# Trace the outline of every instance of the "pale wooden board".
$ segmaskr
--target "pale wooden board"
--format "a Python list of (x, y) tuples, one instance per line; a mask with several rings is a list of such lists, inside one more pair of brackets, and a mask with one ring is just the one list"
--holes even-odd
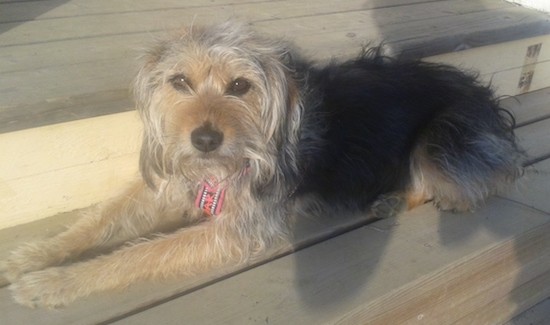
[[(264, 322), (271, 324), (390, 324), (420, 320), (427, 324), (446, 324), (465, 316), (493, 299), (505, 295), (543, 270), (550, 268), (550, 216), (503, 200), (496, 199), (477, 213), (469, 215), (441, 215), (427, 205), (394, 219), (383, 220), (256, 268), (120, 321), (119, 324), (148, 324), (155, 322), (166, 324), (248, 324)], [(548, 292), (548, 287), (539, 287), (538, 290)], [(514, 313), (507, 310), (505, 316), (511, 317)]]
[(491, 84), (493, 89), (501, 96), (510, 96), (520, 94), (518, 84), (525, 61), (526, 54), (528, 47), (532, 45), (541, 44), (542, 48), (538, 57), (530, 90), (534, 91), (550, 86), (550, 35), (536, 37), (503, 43), (433, 56), (425, 58), (426, 61), (441, 63), (450, 64), (475, 73), (479, 74), (482, 81), (487, 84)]
[[(484, 80), (493, 84), (496, 91), (497, 95), (508, 96), (520, 94), (518, 92), (518, 83), (523, 68), (516, 68), (508, 70), (497, 71), (489, 75), (481, 76)], [(550, 86), (550, 60), (537, 63), (530, 89), (534, 91)]]
[(106, 200), (119, 194), (124, 184), (139, 176), (137, 165), (137, 155), (131, 154), (104, 161), (100, 161), (80, 166), (76, 166), (63, 169), (62, 178), (59, 178), (59, 172), (55, 171), (31, 177), (27, 177), (2, 183), (0, 190), (1, 199), (0, 212), (2, 216), (1, 227), (5, 228), (34, 221), (51, 215), (92, 205), (98, 202)]
[(550, 61), (550, 34), (513, 41), (513, 46), (508, 42), (499, 43), (487, 46), (480, 47), (461, 50), (461, 51), (445, 53), (438, 55), (426, 57), (425, 60), (435, 62), (450, 64), (468, 70), (473, 70), (482, 75), (492, 74), (497, 71), (510, 70), (510, 69), (521, 68), (524, 64), (527, 48), (532, 45), (542, 44), (541, 50), (538, 56), (538, 62)]
[(121, 190), (123, 185), (137, 175), (138, 151), (140, 143), (141, 125), (135, 112), (123, 113), (8, 133), (0, 134), (0, 150), (3, 154), (0, 164), (0, 229), (32, 221), (59, 213), (85, 207), (113, 196)]
[(127, 112), (66, 123), (2, 134), (0, 144), (0, 152), (7, 154), (0, 162), (0, 180), (13, 180), (34, 175), (95, 162), (102, 161), (138, 152), (141, 141), (141, 123), (136, 112)]

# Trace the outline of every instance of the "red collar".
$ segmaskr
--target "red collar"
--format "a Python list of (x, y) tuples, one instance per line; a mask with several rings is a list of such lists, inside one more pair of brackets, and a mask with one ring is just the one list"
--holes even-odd
[(220, 183), (213, 179), (202, 181), (201, 187), (198, 192), (195, 202), (195, 206), (204, 211), (207, 216), (213, 216), (218, 215), (221, 211), (224, 201), (226, 188)]
[[(221, 213), (225, 197), (227, 180), (218, 181), (213, 177), (202, 182), (195, 201), (195, 206), (203, 211), (209, 217), (215, 216)], [(250, 162), (246, 160), (245, 165), (239, 175), (241, 177), (248, 174), (250, 170)]]

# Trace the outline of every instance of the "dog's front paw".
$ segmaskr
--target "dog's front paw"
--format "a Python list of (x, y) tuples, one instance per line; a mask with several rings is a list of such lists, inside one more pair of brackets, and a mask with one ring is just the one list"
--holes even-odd
[(26, 273), (43, 269), (52, 264), (54, 261), (44, 248), (42, 244), (38, 243), (28, 243), (18, 248), (11, 253), (8, 258), (0, 263), (0, 271), (9, 282), (13, 283), (22, 277)]
[(76, 299), (77, 295), (77, 290), (73, 283), (64, 271), (62, 267), (57, 267), (39, 271), (33, 272), (23, 275), (19, 280), (12, 284), (9, 288), (15, 301), (20, 304), (33, 308), (39, 307), (56, 308), (62, 307)]

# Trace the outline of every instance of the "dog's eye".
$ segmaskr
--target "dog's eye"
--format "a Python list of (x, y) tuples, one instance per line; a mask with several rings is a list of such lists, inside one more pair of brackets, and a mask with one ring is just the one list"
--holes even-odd
[(229, 84), (226, 92), (230, 95), (239, 96), (243, 95), (248, 92), (248, 91), (251, 87), (251, 85), (249, 81), (243, 78), (238, 78), (234, 80)]
[(183, 74), (177, 74), (170, 78), (170, 82), (175, 89), (181, 91), (186, 91), (190, 88), (190, 84), (189, 82)]

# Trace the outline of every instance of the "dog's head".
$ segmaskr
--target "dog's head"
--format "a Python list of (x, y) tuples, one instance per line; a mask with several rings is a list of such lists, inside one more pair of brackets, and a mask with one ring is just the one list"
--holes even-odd
[(211, 176), (219, 180), (231, 178), (247, 169), (258, 179), (265, 182), (273, 178), (277, 172), (277, 159), (281, 151), (296, 140), (300, 116), (300, 103), (298, 89), (286, 60), (288, 48), (284, 43), (260, 37), (242, 25), (232, 22), (207, 28), (197, 27), (185, 28), (165, 39), (157, 42), (143, 57), (143, 63), (136, 79), (134, 90), (136, 102), (145, 127), (140, 163), (141, 172), (149, 185), (154, 185), (154, 177), (165, 178), (170, 175), (180, 175), (192, 181), (199, 181)]

